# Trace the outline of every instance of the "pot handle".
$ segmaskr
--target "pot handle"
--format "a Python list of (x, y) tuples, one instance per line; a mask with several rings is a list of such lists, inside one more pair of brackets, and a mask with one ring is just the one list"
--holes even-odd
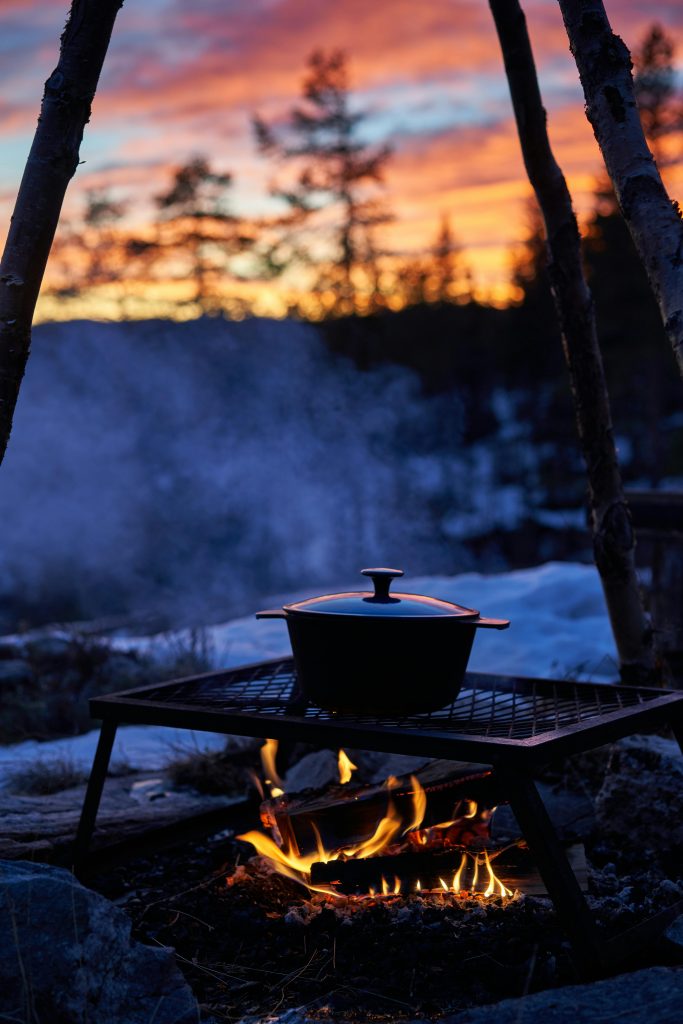
[(492, 628), (500, 630), (508, 628), (510, 625), (510, 620), (502, 619), (480, 617), (474, 620), (463, 620), (465, 624), (471, 624), (479, 627), (488, 628)]
[(368, 576), (372, 579), (375, 590), (372, 600), (382, 601), (386, 602), (389, 598), (389, 588), (393, 579), (404, 575), (403, 570), (383, 567), (369, 568), (361, 570), (361, 574)]
[(255, 613), (255, 617), (258, 619), (286, 619), (287, 615), (284, 609), (270, 609), (261, 611)]

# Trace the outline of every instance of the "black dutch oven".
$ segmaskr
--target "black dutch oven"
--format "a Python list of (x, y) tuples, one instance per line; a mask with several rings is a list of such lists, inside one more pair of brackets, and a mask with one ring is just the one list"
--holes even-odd
[(388, 592), (393, 578), (403, 576), (402, 569), (376, 568), (361, 570), (374, 581), (374, 593), (367, 591), (331, 594), (307, 599), (275, 610), (257, 612), (256, 618), (282, 618), (287, 623), (299, 684), (299, 697), (331, 711), (359, 714), (394, 715), (436, 710), (452, 702), (460, 690), (477, 628), (505, 629), (510, 621), (481, 617), (478, 611), (427, 596)]

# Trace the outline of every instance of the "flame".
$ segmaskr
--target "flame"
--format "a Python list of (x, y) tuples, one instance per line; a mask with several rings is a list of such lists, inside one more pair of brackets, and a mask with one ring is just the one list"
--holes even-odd
[(425, 791), (416, 776), (412, 775), (410, 777), (413, 788), (411, 792), (413, 807), (413, 819), (411, 823), (402, 833), (404, 835), (408, 832), (418, 829), (424, 820), (427, 804), (427, 796)]
[(320, 832), (315, 823), (311, 822), (311, 827), (315, 837), (316, 843), (317, 860), (323, 863), (327, 863), (329, 859), (328, 852), (324, 846)]
[[(483, 854), (470, 854), (463, 852), (460, 864), (454, 875), (451, 888), (454, 893), (466, 892), (468, 887), (462, 884), (463, 873), (470, 859), (474, 862), (469, 890), (473, 894), (482, 895), (487, 898), (493, 895), (509, 896), (513, 894), (494, 873), (488, 851), (484, 849)], [(487, 874), (487, 885), (484, 891), (477, 893), (477, 885), (483, 886), (484, 880), (480, 881), (480, 870), (482, 866), (486, 868)], [(442, 886), (444, 881), (440, 879)]]
[(478, 807), (477, 802), (472, 800), (467, 800), (468, 808), (468, 812), (462, 815), (465, 819), (469, 819), (473, 818), (477, 815)]
[(357, 766), (353, 764), (344, 750), (340, 748), (338, 756), (338, 765), (340, 781), (342, 785), (347, 784), (351, 779), (353, 771), (357, 770)]
[(293, 839), (285, 838), (281, 847), (272, 838), (264, 833), (252, 830), (236, 838), (251, 843), (259, 854), (267, 858), (276, 872), (302, 883), (311, 890), (335, 895), (339, 895), (332, 887), (312, 885), (310, 879), (310, 872), (312, 864), (319, 861), (328, 862), (340, 859), (364, 859), (380, 854), (394, 841), (401, 829), (402, 820), (390, 798), (386, 813), (377, 826), (372, 836), (354, 845), (334, 851), (326, 851), (318, 829), (312, 824), (316, 842), (316, 851), (305, 855), (300, 854)]
[(461, 889), (461, 878), (464, 867), (465, 868), (467, 861), (467, 854), (463, 852), (460, 864), (454, 875), (452, 886), (454, 892), (458, 893)]
[[(383, 784), (388, 791), (386, 811), (372, 835), (357, 843), (337, 850), (326, 850), (319, 830), (312, 821), (311, 826), (315, 840), (315, 851), (302, 855), (292, 832), (280, 836), (273, 825), (275, 839), (266, 833), (252, 830), (237, 837), (241, 840), (251, 843), (259, 854), (269, 861), (275, 871), (306, 886), (309, 890), (335, 896), (341, 896), (332, 885), (312, 885), (310, 876), (312, 865), (317, 862), (326, 863), (341, 859), (367, 859), (381, 854), (407, 834), (411, 843), (425, 846), (437, 832), (443, 833), (459, 822), (492, 813), (479, 809), (476, 802), (468, 799), (461, 802), (454, 811), (454, 819), (420, 831), (427, 810), (427, 794), (416, 776), (412, 775), (410, 795), (412, 799), (411, 820), (407, 825), (395, 805), (390, 792), (403, 784), (394, 776), (389, 776)], [(440, 888), (432, 891), (456, 894), (466, 892), (486, 898), (496, 895), (511, 896), (511, 892), (494, 873), (488, 852), (484, 849), (482, 853), (464, 850), (450, 887), (443, 878), (439, 878)], [(267, 739), (260, 751), (265, 780), (272, 798), (285, 794), (276, 766), (278, 740)], [(340, 748), (338, 759), (341, 785), (348, 783), (356, 767), (350, 760), (344, 750)], [(393, 884), (381, 876), (381, 896), (397, 896), (401, 894), (402, 881), (394, 874)], [(419, 878), (415, 885), (415, 893), (426, 892)], [(367, 894), (372, 897), (380, 894), (371, 886)], [(470, 864), (472, 869), (469, 885), (465, 878)]]
[(485, 862), (489, 877), (489, 884), (483, 896), (488, 897), (495, 894), (495, 887), (499, 886), (499, 895), (503, 897), (512, 895), (512, 893), (494, 873), (489, 859), (488, 852), (484, 849), (484, 854)]
[(261, 780), (257, 774), (253, 769), (249, 768), (247, 772), (259, 795), (262, 801), (265, 797), (265, 793)]
[(287, 843), (282, 847), (278, 846), (272, 838), (264, 833), (252, 830), (237, 837), (252, 844), (260, 855), (268, 859), (277, 872), (287, 877), (300, 882), (306, 879), (305, 883), (311, 891), (335, 894), (334, 890), (328, 886), (316, 886), (310, 883), (310, 870), (313, 863), (320, 859), (318, 851), (303, 856), (292, 846)]
[(277, 739), (266, 739), (261, 749), (260, 754), (265, 783), (268, 785), (271, 797), (278, 797), (284, 795), (283, 781), (278, 774), (276, 766), (276, 757), (279, 744)]

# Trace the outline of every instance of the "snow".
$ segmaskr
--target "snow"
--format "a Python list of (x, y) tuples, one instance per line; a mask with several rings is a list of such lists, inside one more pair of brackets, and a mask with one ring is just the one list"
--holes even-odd
[[(163, 727), (135, 726), (124, 726), (118, 730), (111, 762), (113, 771), (126, 765), (126, 769), (146, 771), (162, 771), (173, 761), (197, 752), (224, 749), (226, 737)], [(40, 762), (49, 770), (50, 765), (65, 763), (77, 768), (89, 771), (99, 736), (99, 728), (84, 735), (42, 742), (31, 740), (8, 746), (0, 746), (0, 790), (7, 784), (12, 773), (27, 764)]]
[[(452, 577), (435, 576), (407, 578), (400, 581), (400, 591), (426, 594), (475, 608), (485, 615), (510, 619), (512, 624), (508, 631), (479, 633), (468, 667), (475, 671), (557, 678), (589, 678), (600, 681), (612, 681), (618, 677), (616, 656), (598, 575), (593, 566), (570, 563), (552, 562), (538, 567), (499, 574), (467, 573)], [(256, 620), (251, 616), (208, 628), (210, 644), (218, 655), (218, 663), (227, 667), (288, 654), (290, 650), (286, 624), (280, 620)], [(147, 639), (145, 645), (153, 648), (153, 640)]]
[[(475, 643), (469, 665), (473, 671), (541, 677), (585, 679), (608, 682), (618, 679), (616, 656), (598, 575), (592, 565), (552, 562), (534, 568), (493, 575), (468, 573), (450, 577), (436, 576), (408, 578), (400, 581), (400, 591), (428, 594), (478, 609), (484, 615), (509, 618), (512, 624), (507, 631), (481, 631)], [(252, 615), (206, 628), (206, 638), (216, 666), (229, 668), (264, 659), (289, 655), (290, 647), (285, 623), (278, 620), (257, 620)], [(185, 752), (222, 749), (226, 737), (158, 727), (126, 726), (118, 730), (112, 761), (126, 761), (132, 768), (158, 770)], [(28, 741), (0, 749), (0, 788), (11, 770), (40, 757), (45, 763), (60, 757), (88, 769), (99, 733), (94, 731), (83, 736), (46, 742)], [(118, 638), (116, 644), (163, 657), (170, 640), (166, 637)], [(171, 642), (183, 642), (181, 633)]]

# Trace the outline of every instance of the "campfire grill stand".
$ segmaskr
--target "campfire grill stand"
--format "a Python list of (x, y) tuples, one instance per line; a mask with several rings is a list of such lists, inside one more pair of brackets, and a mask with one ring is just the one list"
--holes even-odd
[(679, 904), (606, 942), (601, 940), (593, 917), (532, 778), (534, 769), (549, 760), (588, 750), (636, 732), (671, 725), (683, 752), (683, 693), (628, 686), (468, 674), (457, 700), (450, 706), (432, 713), (401, 716), (346, 716), (293, 702), (296, 678), (291, 659), (279, 659), (102, 696), (90, 701), (91, 716), (103, 722), (86, 793), (74, 849), (75, 870), (80, 873), (85, 864), (117, 727), (120, 723), (166, 726), (219, 733), (307, 741), (324, 746), (347, 746), (376, 751), (491, 764), (500, 788), (508, 800), (572, 946), (574, 962), (581, 976), (592, 977), (606, 971), (659, 931), (683, 909)]

